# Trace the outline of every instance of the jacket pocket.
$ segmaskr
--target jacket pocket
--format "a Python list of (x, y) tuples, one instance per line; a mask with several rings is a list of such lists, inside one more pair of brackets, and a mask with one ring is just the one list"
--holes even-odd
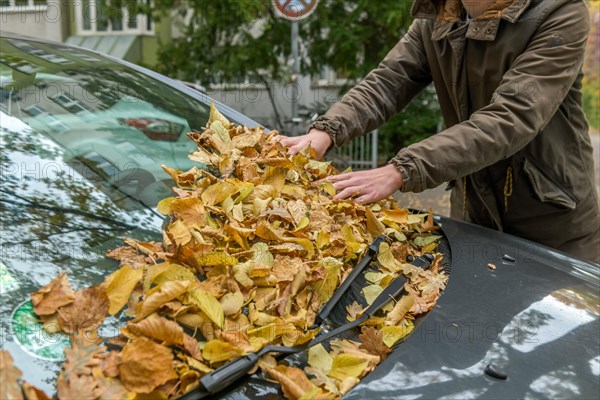
[(535, 194), (540, 201), (551, 203), (569, 209), (573, 209), (577, 206), (575, 200), (561, 187), (546, 177), (546, 175), (530, 162), (526, 158), (524, 161), (523, 167), (525, 174), (528, 178)]

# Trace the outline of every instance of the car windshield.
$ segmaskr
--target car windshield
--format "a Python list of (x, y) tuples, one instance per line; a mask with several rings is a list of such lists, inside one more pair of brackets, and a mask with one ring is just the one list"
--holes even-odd
[[(97, 54), (66, 46), (3, 37), (0, 48), (0, 124), (1, 168), (0, 213), (2, 228), (0, 273), (2, 329), (2, 347), (8, 349), (28, 381), (50, 393), (56, 390), (48, 383), (55, 379), (60, 367), (61, 347), (28, 321), (33, 316), (28, 310), (29, 294), (48, 282), (62, 271), (66, 271), (72, 285), (77, 289), (100, 283), (118, 264), (104, 256), (107, 251), (122, 246), (125, 236), (144, 241), (159, 240), (163, 218), (154, 210), (158, 201), (170, 195), (173, 183), (160, 164), (184, 170), (194, 165), (187, 156), (195, 145), (186, 135), (188, 131), (201, 129), (208, 119), (209, 105), (157, 79)], [(102, 333), (109, 337), (118, 332), (117, 321), (113, 321), (114, 331)]]

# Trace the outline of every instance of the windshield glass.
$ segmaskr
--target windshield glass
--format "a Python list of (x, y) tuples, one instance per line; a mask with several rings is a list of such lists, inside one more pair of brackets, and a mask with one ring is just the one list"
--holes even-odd
[[(141, 241), (161, 240), (163, 217), (154, 210), (158, 201), (170, 195), (173, 184), (160, 164), (186, 170), (194, 164), (187, 156), (194, 145), (185, 133), (201, 128), (208, 119), (209, 106), (149, 76), (93, 53), (65, 46), (2, 38), (0, 60), (0, 217), (1, 221), (0, 254), (0, 272), (2, 339), (0, 346), (8, 350), (28, 381), (51, 394), (56, 389), (50, 385), (59, 371), (63, 348), (54, 348), (61, 343), (49, 338), (37, 325), (27, 325), (24, 321), (34, 318), (28, 308), (29, 295), (63, 271), (67, 272), (72, 286), (77, 289), (99, 283), (117, 267), (117, 262), (104, 256), (107, 251), (122, 246), (124, 238), (131, 237)], [(103, 335), (110, 337), (118, 333), (118, 321), (109, 319)]]
[(119, 185), (122, 191), (152, 207), (163, 197), (158, 189), (163, 187), (170, 188), (169, 176), (162, 170), (161, 164), (185, 170), (194, 164), (186, 157), (195, 145), (186, 135), (188, 131), (200, 129), (208, 119), (209, 106), (181, 93), (168, 85), (132, 69), (93, 53), (65, 46), (13, 39), (2, 39), (0, 62), (0, 109), (3, 113), (15, 117), (31, 128), (33, 133), (42, 135), (69, 152), (69, 162), (81, 164), (114, 185)]

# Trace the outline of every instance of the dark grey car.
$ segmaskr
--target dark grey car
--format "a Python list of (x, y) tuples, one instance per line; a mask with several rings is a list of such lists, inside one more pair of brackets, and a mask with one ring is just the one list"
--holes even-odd
[[(157, 73), (95, 53), (69, 46), (14, 37), (2, 37), (0, 63), (1, 188), (0, 209), (2, 223), (0, 278), (1, 288), (2, 348), (8, 350), (27, 380), (50, 394), (56, 392), (52, 384), (59, 371), (65, 338), (47, 336), (34, 322), (28, 302), (29, 295), (64, 269), (76, 289), (98, 283), (117, 266), (103, 255), (106, 251), (120, 246), (125, 236), (143, 240), (160, 240), (162, 217), (154, 210), (158, 200), (169, 194), (172, 183), (159, 164), (185, 169), (192, 165), (186, 156), (194, 145), (184, 134), (191, 130), (200, 130), (208, 117), (209, 97)], [(393, 353), (348, 394), (346, 398), (430, 399), (435, 398), (598, 398), (600, 394), (600, 267), (534, 243), (459, 221), (437, 217), (445, 237), (445, 253), (450, 269), (450, 280), (436, 307), (418, 322), (415, 331), (394, 349)], [(233, 398), (282, 397), (278, 385), (252, 375), (216, 397)], [(222, 104), (218, 107), (232, 121), (253, 126), (257, 124)], [(121, 321), (112, 317), (100, 329), (104, 337), (116, 336)]]

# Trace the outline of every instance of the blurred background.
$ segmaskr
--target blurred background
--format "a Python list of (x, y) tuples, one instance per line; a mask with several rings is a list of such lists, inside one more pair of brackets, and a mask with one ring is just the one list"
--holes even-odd
[[(269, 128), (287, 133), (303, 133), (310, 122), (324, 112), (378, 63), (405, 32), (411, 22), (410, 9), (413, 1), (321, 0), (315, 12), (299, 22), (299, 73), (294, 74), (289, 22), (274, 13), (271, 0), (0, 0), (0, 30), (81, 46), (144, 66), (180, 80), (243, 113)], [(353, 145), (329, 155), (339, 167), (368, 168), (385, 163), (401, 148), (438, 132), (444, 128), (433, 88), (428, 88), (403, 111), (374, 133), (358, 141)], [(600, 117), (600, 0), (589, 1), (593, 20), (584, 69), (584, 104), (598, 161)], [(398, 197), (402, 206), (426, 209), (432, 207), (437, 213), (448, 215), (448, 194), (441, 187), (418, 195), (402, 195)], [(292, 119), (292, 102), (298, 104), (298, 115)]]

